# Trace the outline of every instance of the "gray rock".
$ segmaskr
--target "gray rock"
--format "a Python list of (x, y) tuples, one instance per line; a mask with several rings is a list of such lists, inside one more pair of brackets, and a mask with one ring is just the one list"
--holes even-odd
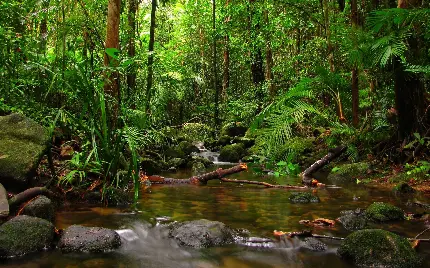
[(44, 196), (42, 195), (31, 201), (28, 205), (25, 206), (22, 212), (23, 215), (26, 215), (40, 218), (53, 222), (53, 221), (55, 217), (55, 211), (54, 206), (51, 200)]
[(63, 253), (78, 252), (89, 252), (93, 253), (109, 251), (118, 248), (121, 244), (121, 240), (119, 234), (113, 230), (105, 228), (97, 227), (86, 227), (78, 225), (72, 225), (65, 230), (59, 242), (58, 247)]
[(223, 223), (216, 221), (211, 221), (204, 219), (200, 219), (202, 220), (191, 221), (180, 223), (175, 223), (170, 226), (169, 236), (175, 239), (180, 245), (185, 246), (196, 248), (205, 248), (224, 245), (229, 244), (234, 242), (234, 231)]
[(24, 190), (28, 185), (29, 179), (33, 177), (38, 164), (43, 154), (46, 150), (49, 140), (49, 136), (47, 132), (44, 128), (33, 121), (19, 114), (12, 114), (7, 116), (0, 116), (0, 183), (10, 190)]
[(8, 216), (9, 214), (9, 206), (7, 197), (7, 193), (5, 189), (1, 183), (0, 184), (0, 219)]
[(363, 267), (378, 267), (411, 268), (420, 267), (421, 260), (406, 238), (397, 235), (388, 231), (376, 229), (358, 230), (347, 236), (342, 242), (337, 252), (343, 258), (351, 261), (358, 266)]
[(304, 242), (302, 247), (313, 251), (319, 251), (319, 252), (327, 250), (328, 246), (317, 239), (312, 237), (308, 237), (304, 239)]
[(357, 210), (352, 210), (342, 211), (341, 213), (341, 217), (338, 218), (339, 222), (344, 226), (344, 228), (351, 231), (364, 229), (367, 227), (368, 223), (366, 215), (364, 210), (360, 209), (355, 209)]
[(14, 218), (0, 226), (0, 258), (4, 258), (24, 255), (30, 253), (42, 250), (51, 246), (53, 242), (55, 232), (55, 228), (53, 224), (43, 219), (23, 215), (21, 215)]

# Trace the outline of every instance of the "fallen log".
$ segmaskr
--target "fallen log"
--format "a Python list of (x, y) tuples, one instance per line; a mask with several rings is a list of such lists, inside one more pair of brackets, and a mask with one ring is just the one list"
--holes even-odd
[(167, 178), (160, 176), (144, 176), (141, 181), (143, 182), (148, 181), (152, 184), (188, 184), (205, 185), (210, 180), (220, 179), (226, 176), (237, 173), (242, 171), (247, 170), (247, 164), (243, 163), (228, 169), (224, 169), (220, 168), (214, 171), (197, 176), (194, 176), (187, 179), (181, 179)]
[(14, 196), (8, 200), (10, 211), (11, 212), (15, 212), (21, 204), (26, 202), (30, 200), (39, 195), (44, 195), (50, 198), (55, 199), (53, 198), (57, 199), (60, 197), (54, 193), (46, 188), (47, 187), (34, 187), (26, 190)]
[(264, 186), (268, 188), (273, 188), (292, 189), (303, 190), (310, 189), (306, 186), (302, 186), (286, 185), (275, 185), (264, 182), (254, 181), (244, 180), (228, 179), (224, 178), (220, 178), (221, 181), (224, 182), (236, 183), (243, 184), (247, 184), (260, 185)]
[(346, 150), (346, 146), (342, 145), (328, 151), (330, 152), (322, 158), (318, 160), (309, 167), (301, 174), (302, 178), (302, 183), (307, 186), (316, 186), (318, 182), (317, 181), (313, 179), (312, 174), (331, 162), (334, 159), (338, 157)]

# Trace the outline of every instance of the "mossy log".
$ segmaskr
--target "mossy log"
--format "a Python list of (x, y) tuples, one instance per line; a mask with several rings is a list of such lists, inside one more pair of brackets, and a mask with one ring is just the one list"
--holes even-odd
[(318, 160), (304, 171), (301, 175), (302, 177), (302, 183), (307, 186), (316, 186), (313, 182), (312, 174), (331, 162), (334, 159), (338, 157), (346, 150), (346, 146), (339, 146), (335, 148), (330, 150), (329, 153), (322, 158)]

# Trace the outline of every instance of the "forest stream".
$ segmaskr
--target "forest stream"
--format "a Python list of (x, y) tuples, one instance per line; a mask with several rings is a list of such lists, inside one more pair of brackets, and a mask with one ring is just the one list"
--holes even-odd
[[(298, 223), (301, 219), (310, 220), (317, 218), (337, 219), (341, 211), (363, 208), (376, 201), (388, 202), (399, 206), (407, 212), (423, 212), (420, 208), (405, 206), (408, 198), (396, 196), (391, 190), (360, 185), (345, 185), (341, 187), (329, 186), (316, 190), (321, 202), (308, 204), (291, 204), (288, 199), (290, 191), (282, 189), (266, 189), (258, 186), (221, 183), (217, 181), (210, 181), (207, 186), (183, 185), (154, 185), (141, 191), (141, 196), (136, 208), (82, 207), (67, 206), (57, 213), (55, 227), (64, 228), (74, 224), (112, 228), (119, 232), (124, 243), (117, 251), (100, 254), (75, 254), (63, 255), (57, 250), (31, 255), (18, 259), (10, 259), (1, 267), (184, 267), (340, 267), (353, 267), (335, 254), (340, 241), (325, 239), (320, 240), (328, 245), (326, 252), (314, 252), (303, 247), (303, 242), (297, 238), (293, 238), (287, 243), (266, 242), (257, 245), (250, 243), (198, 250), (180, 247), (172, 240), (164, 238), (161, 224), (167, 221), (183, 221), (205, 219), (223, 222), (233, 228), (244, 228), (250, 231), (251, 236), (273, 238), (273, 230), (281, 230), (286, 232), (303, 230), (311, 228)], [(423, 221), (406, 220), (401, 222), (380, 224), (379, 228), (385, 229), (407, 237), (414, 237), (426, 228)], [(330, 228), (313, 228), (315, 234), (344, 237), (351, 232), (344, 229), (340, 223), (336, 222), (335, 226)], [(273, 181), (276, 177), (256, 175), (250, 170), (230, 176), (237, 179)], [(419, 252), (425, 258), (423, 267), (430, 267), (430, 247), (428, 243), (420, 243)], [(178, 178), (188, 178), (192, 171), (186, 170), (172, 174), (167, 173), (162, 175)], [(299, 178), (276, 178), (277, 183), (294, 183)], [(419, 200), (423, 198), (418, 195), (413, 197)]]

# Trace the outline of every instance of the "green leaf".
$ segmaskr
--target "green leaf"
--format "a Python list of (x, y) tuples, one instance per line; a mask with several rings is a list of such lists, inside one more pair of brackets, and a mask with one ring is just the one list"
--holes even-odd
[(284, 161), (281, 161), (277, 163), (277, 166), (286, 166), (288, 163)]
[(356, 184), (360, 184), (361, 182), (361, 180), (357, 179), (356, 180)]
[(278, 172), (274, 172), (274, 176), (277, 177), (281, 176), (280, 175), (280, 173)]
[(120, 51), (116, 48), (106, 48), (106, 50), (105, 51), (107, 55), (117, 60), (118, 60), (118, 55), (119, 57)]
[(333, 168), (332, 168), (331, 172), (336, 172), (341, 169), (339, 167), (335, 167)]

